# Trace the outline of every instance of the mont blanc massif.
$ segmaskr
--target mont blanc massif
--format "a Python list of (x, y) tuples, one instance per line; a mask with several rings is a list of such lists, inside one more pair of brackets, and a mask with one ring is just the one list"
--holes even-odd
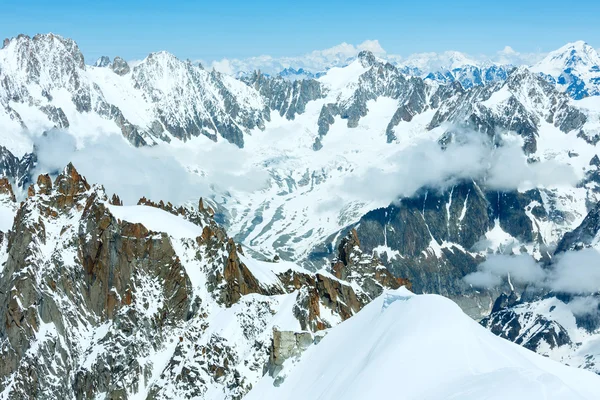
[(308, 68), (301, 58), (261, 65), (260, 59), (228, 61), (227, 71), (160, 51), (135, 62), (114, 56), (87, 61), (75, 41), (51, 33), (5, 39), (0, 55), (0, 399), (562, 399), (600, 399), (600, 79), (600, 55), (585, 42), (572, 42), (529, 65), (476, 61), (456, 52), (398, 59), (362, 48), (351, 54), (330, 52)]

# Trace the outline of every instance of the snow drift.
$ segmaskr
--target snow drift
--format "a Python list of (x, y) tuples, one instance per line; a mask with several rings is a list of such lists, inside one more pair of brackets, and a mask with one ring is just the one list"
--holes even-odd
[(566, 366), (545, 358), (493, 335), (468, 317), (452, 301), (436, 295), (414, 295), (403, 287), (395, 291), (386, 292), (351, 319), (332, 329), (320, 343), (308, 349), (298, 364), (289, 368), (289, 373), (281, 386), (275, 388), (272, 378), (266, 377), (248, 394), (247, 399), (346, 399), (376, 399), (391, 398), (416, 399), (597, 399), (600, 393), (600, 378), (592, 373)]

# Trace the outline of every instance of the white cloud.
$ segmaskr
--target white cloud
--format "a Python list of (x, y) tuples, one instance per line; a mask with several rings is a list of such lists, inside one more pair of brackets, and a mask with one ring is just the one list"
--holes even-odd
[(526, 189), (539, 186), (549, 187), (557, 185), (574, 185), (577, 181), (577, 177), (571, 166), (556, 164), (552, 161), (529, 164), (521, 148), (520, 138), (512, 134), (505, 134), (502, 143), (497, 147), (490, 143), (486, 136), (480, 133), (463, 131), (445, 150), (436, 142), (425, 139), (412, 146), (400, 150), (380, 163), (381, 167), (372, 167), (367, 169), (360, 175), (347, 178), (339, 184), (339, 189), (349, 197), (364, 201), (377, 201), (381, 203), (391, 203), (402, 197), (411, 197), (420, 189), (424, 187), (443, 190), (462, 180), (475, 180), (481, 182), (490, 189), (503, 190)]
[(385, 56), (386, 52), (381, 45), (378, 40), (367, 40), (357, 46), (357, 49), (361, 51), (366, 50), (372, 52), (373, 54), (378, 55)]
[(322, 72), (334, 66), (345, 65), (349, 59), (357, 56), (360, 51), (365, 50), (370, 51), (379, 56), (384, 57), (386, 52), (381, 45), (378, 40), (367, 40), (357, 45), (349, 44), (345, 42), (327, 49), (319, 50), (315, 50), (302, 56), (280, 57), (276, 58), (269, 55), (264, 55), (242, 59), (225, 59), (214, 61), (210, 64), (210, 68), (214, 68), (219, 71), (233, 75), (242, 72), (250, 72), (256, 70), (260, 70), (265, 73), (272, 74), (276, 74), (286, 68), (291, 67), (297, 69), (301, 68), (313, 72)]
[[(89, 183), (102, 183), (109, 195), (116, 192), (126, 204), (135, 204), (140, 197), (145, 196), (156, 201), (163, 200), (178, 204), (196, 200), (200, 197), (231, 190), (251, 192), (263, 188), (269, 176), (266, 172), (247, 166), (244, 155), (238, 151), (236, 157), (231, 157), (234, 146), (226, 142), (222, 142), (196, 149), (189, 147), (184, 149), (166, 145), (162, 146), (134, 148), (119, 135), (104, 136), (94, 139), (87, 139), (80, 143), (69, 133), (56, 129), (34, 139), (38, 162), (35, 174), (47, 173), (57, 174), (71, 161)], [(202, 168), (191, 170), (182, 165), (193, 165), (202, 159)]]
[(545, 277), (545, 272), (535, 260), (531, 256), (527, 255), (510, 256), (508, 255), (491, 255), (488, 259), (478, 266), (478, 271), (468, 275), (464, 278), (466, 282), (476, 287), (495, 287), (501, 285), (504, 279), (510, 277), (511, 281), (516, 283), (525, 284), (542, 281)]
[(552, 269), (548, 275), (546, 286), (556, 291), (575, 294), (584, 293), (593, 293), (600, 292), (600, 253), (594, 249), (584, 249), (579, 251), (567, 252), (557, 257)]
[(567, 252), (556, 257), (550, 265), (543, 269), (530, 255), (492, 255), (484, 262), (478, 266), (478, 271), (467, 275), (464, 280), (475, 287), (488, 288), (499, 286), (509, 278), (514, 282), (522, 284), (530, 284), (540, 288), (548, 289), (558, 292), (579, 295), (586, 295), (600, 292), (600, 253), (595, 249), (589, 249)]
[(570, 300), (567, 305), (568, 307), (575, 316), (583, 316), (597, 314), (599, 313), (600, 299), (596, 297), (590, 296), (579, 296)]
[(418, 68), (427, 73), (438, 70), (458, 68), (467, 65), (483, 65), (493, 63), (501, 64), (522, 65), (532, 65), (543, 59), (547, 53), (538, 52), (522, 53), (517, 51), (510, 46), (506, 46), (501, 50), (491, 54), (483, 55), (472, 55), (457, 51), (428, 52), (416, 53), (403, 56), (387, 52), (378, 40), (366, 40), (359, 44), (355, 45), (344, 42), (330, 48), (318, 50), (299, 56), (291, 56), (275, 57), (268, 55), (264, 55), (240, 59), (226, 58), (202, 64), (228, 74), (235, 75), (241, 72), (250, 72), (257, 70), (270, 74), (276, 74), (286, 68), (291, 67), (297, 69), (301, 68), (313, 72), (322, 72), (332, 67), (344, 65), (361, 51), (366, 50), (370, 51), (379, 57), (398, 64)]
[(538, 62), (542, 60), (546, 55), (546, 53), (538, 52), (524, 53), (516, 52), (513, 48), (509, 46), (505, 46), (505, 48), (497, 52), (492, 59), (494, 61), (501, 64), (511, 64), (516, 66), (523, 65), (533, 65)]
[(511, 141), (493, 150), (490, 155), (490, 160), (486, 183), (489, 187), (500, 190), (510, 190), (518, 188), (530, 188), (539, 186), (566, 185), (574, 186), (577, 182), (578, 178), (574, 170), (571, 166), (559, 163), (552, 160), (541, 162), (528, 163), (519, 142)]
[(212, 64), (212, 68), (221, 73), (227, 74), (230, 75), (234, 75), (235, 71), (231, 63), (228, 59), (223, 59), (220, 61), (214, 61)]

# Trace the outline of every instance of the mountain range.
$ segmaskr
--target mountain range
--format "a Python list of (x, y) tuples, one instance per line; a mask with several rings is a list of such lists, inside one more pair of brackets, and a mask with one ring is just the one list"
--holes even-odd
[(407, 398), (481, 398), (482, 392), (527, 399), (548, 392), (557, 398), (594, 398), (600, 377), (600, 275), (596, 270), (600, 256), (600, 157), (600, 56), (585, 42), (568, 44), (532, 66), (472, 62), (456, 52), (427, 63), (390, 61), (366, 49), (318, 72), (291, 65), (277, 74), (252, 71), (229, 75), (160, 51), (134, 63), (106, 56), (89, 66), (75, 41), (51, 34), (7, 38), (0, 50), (0, 232), (0, 308), (5, 322), (0, 328), (0, 398), (191, 398), (218, 399), (263, 398), (360, 398), (368, 388), (357, 377), (376, 374), (383, 389), (397, 367), (406, 370), (407, 382), (425, 382), (432, 375), (417, 375), (429, 363), (448, 379), (435, 390), (406, 388)]

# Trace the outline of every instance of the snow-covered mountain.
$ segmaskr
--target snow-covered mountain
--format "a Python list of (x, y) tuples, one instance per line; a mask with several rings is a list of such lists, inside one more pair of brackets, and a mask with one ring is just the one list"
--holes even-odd
[(449, 51), (441, 53), (424, 53), (412, 55), (405, 59), (398, 62), (397, 67), (404, 73), (410, 76), (417, 76), (426, 79), (446, 84), (454, 82), (459, 82), (464, 88), (468, 88), (472, 87), (500, 81), (504, 81), (514, 66), (507, 64), (496, 63), (491, 61), (485, 61), (473, 60), (463, 53), (454, 51)]
[(403, 288), (396, 291), (386, 292), (351, 319), (337, 326), (315, 346), (310, 346), (297, 363), (290, 362), (283, 368), (287, 375), (282, 383), (274, 385), (271, 377), (264, 377), (248, 395), (247, 399), (283, 398), (292, 400), (313, 398), (328, 399), (402, 398), (407, 399), (440, 399), (444, 398), (471, 399), (529, 399), (533, 398), (560, 399), (596, 399), (600, 377), (589, 372), (573, 369), (542, 357), (492, 335), (465, 315), (451, 301), (435, 295), (415, 295)]
[(590, 96), (595, 96), (600, 95), (600, 56), (593, 47), (582, 41), (578, 41), (566, 45), (550, 53), (542, 60), (532, 67), (532, 71), (542, 74), (575, 99), (581, 99)]
[(184, 62), (165, 52), (151, 54), (134, 68), (130, 68), (124, 60), (117, 57), (108, 67), (86, 67), (82, 54), (74, 41), (53, 34), (30, 37), (22, 35), (6, 42), (0, 52), (0, 67), (3, 79), (0, 88), (0, 115), (8, 140), (14, 140), (9, 150), (20, 153), (30, 150), (31, 143), (19, 133), (25, 130), (41, 132), (55, 127), (63, 129), (69, 128), (80, 136), (93, 135), (100, 131), (120, 133), (136, 146), (154, 144), (158, 141), (169, 141), (176, 138), (185, 140), (202, 134), (212, 139), (223, 138), (242, 147), (244, 133), (256, 127), (263, 127), (268, 116), (261, 98), (256, 93), (234, 78), (205, 70), (188, 62)]
[[(52, 34), (8, 39), (0, 51), (0, 139), (2, 262), (0, 302), (10, 323), (0, 331), (7, 368), (1, 369), (0, 389), (16, 396), (31, 386), (41, 391), (59, 388), (62, 397), (110, 396), (164, 398), (239, 398), (267, 374), (274, 380), (288, 366), (283, 359), (296, 358), (328, 329), (349, 318), (386, 289), (410, 283), (415, 293), (436, 293), (452, 298), (469, 316), (482, 319), (493, 332), (552, 358), (595, 371), (596, 350), (586, 346), (600, 336), (599, 326), (565, 313), (555, 318), (545, 309), (573, 303), (559, 291), (531, 287), (504, 275), (493, 275), (493, 285), (478, 287), (465, 278), (481, 272), (496, 255), (522, 256), (551, 267), (564, 248), (574, 254), (594, 243), (589, 214), (600, 200), (600, 164), (597, 146), (600, 138), (600, 96), (577, 99), (538, 71), (523, 66), (475, 65), (460, 58), (439, 65), (453, 70), (444, 78), (423, 76), (418, 65), (403, 66), (363, 49), (319, 76), (297, 79), (254, 71), (237, 79), (179, 59), (166, 52), (153, 53), (134, 66), (115, 56), (87, 66), (75, 42)], [(154, 192), (175, 205), (136, 199)], [(126, 204), (106, 193), (128, 193)], [(78, 171), (62, 167), (75, 159)], [(52, 379), (31, 377), (31, 369)], [(513, 365), (521, 369), (523, 360), (519, 355)], [(519, 329), (509, 325), (518, 314)], [(537, 375), (545, 366), (529, 370)], [(529, 334), (540, 329), (549, 335)]]

